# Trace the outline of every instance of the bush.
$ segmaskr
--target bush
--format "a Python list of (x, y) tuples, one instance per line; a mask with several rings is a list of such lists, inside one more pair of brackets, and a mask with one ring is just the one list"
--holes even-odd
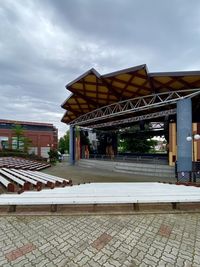
[(10, 157), (8, 156), (12, 157), (16, 156), (17, 157), (27, 157), (28, 155), (26, 153), (18, 151), (7, 151), (3, 150), (5, 151), (0, 151), (0, 157)]
[(48, 152), (49, 158), (51, 163), (57, 163), (55, 162), (59, 159), (59, 155), (57, 151), (56, 150), (52, 150), (52, 149)]
[(25, 153), (21, 151), (16, 150), (12, 150), (8, 149), (9, 150), (0, 151), (0, 157), (19, 157), (27, 159), (40, 161), (45, 162), (46, 162), (46, 159), (43, 158), (36, 155)]

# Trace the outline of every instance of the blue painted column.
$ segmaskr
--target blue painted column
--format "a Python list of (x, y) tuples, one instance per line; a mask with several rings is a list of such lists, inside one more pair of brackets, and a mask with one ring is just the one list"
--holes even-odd
[(190, 143), (186, 140), (187, 136), (192, 136), (192, 102), (190, 98), (186, 99), (180, 100), (177, 103), (177, 161), (178, 159), (177, 166), (177, 171), (180, 172), (188, 172), (192, 171), (192, 145), (193, 139)]
[(69, 153), (70, 151), (69, 160), (70, 164), (73, 165), (75, 164), (75, 128), (74, 126), (70, 126), (70, 131), (69, 150), (70, 150)]

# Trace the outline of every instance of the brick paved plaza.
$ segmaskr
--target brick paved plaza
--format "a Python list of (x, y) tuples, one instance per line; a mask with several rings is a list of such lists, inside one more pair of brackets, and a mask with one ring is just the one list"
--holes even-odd
[(200, 214), (196, 213), (188, 214), (149, 214), (127, 215), (112, 215), (66, 216), (0, 216), (0, 266), (27, 266), (47, 266), (92, 267), (106, 266), (111, 267), (127, 266), (131, 267), (138, 266), (183, 266), (187, 267), (192, 266), (200, 266), (200, 231), (198, 231), (200, 224)]

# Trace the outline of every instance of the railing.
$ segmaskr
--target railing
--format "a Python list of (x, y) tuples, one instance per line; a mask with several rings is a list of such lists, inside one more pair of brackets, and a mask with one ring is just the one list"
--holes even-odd
[(160, 164), (167, 165), (168, 163), (168, 161), (166, 157), (156, 156), (140, 155), (136, 156), (138, 155), (131, 156), (133, 155), (120, 155), (110, 156), (103, 154), (90, 154), (88, 159), (95, 160), (102, 160), (113, 161), (132, 162), (139, 163), (156, 164)]
[(193, 162), (192, 165), (192, 171), (190, 172), (183, 172), (185, 171), (179, 172), (177, 170), (177, 163), (176, 161), (175, 170), (177, 181), (178, 182), (187, 182), (196, 183), (200, 183), (200, 163), (198, 160), (197, 162)]

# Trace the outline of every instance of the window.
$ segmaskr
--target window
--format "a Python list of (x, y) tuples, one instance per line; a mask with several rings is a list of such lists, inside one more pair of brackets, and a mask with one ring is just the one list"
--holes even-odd
[(8, 143), (9, 139), (8, 137), (0, 136), (0, 150), (8, 149), (9, 147), (9, 141)]

